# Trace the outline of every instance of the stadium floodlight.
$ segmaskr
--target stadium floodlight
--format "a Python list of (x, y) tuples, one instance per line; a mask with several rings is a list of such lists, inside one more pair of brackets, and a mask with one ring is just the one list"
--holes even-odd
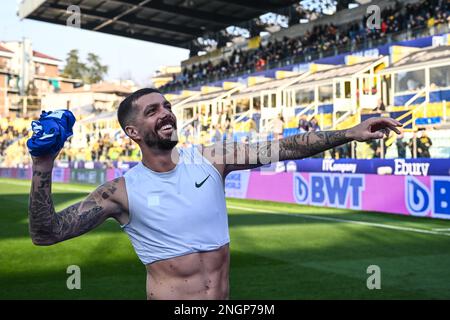
[(334, 0), (304, 0), (300, 2), (301, 6), (308, 10), (310, 10), (321, 14), (325, 14), (330, 15), (336, 12), (338, 1)]

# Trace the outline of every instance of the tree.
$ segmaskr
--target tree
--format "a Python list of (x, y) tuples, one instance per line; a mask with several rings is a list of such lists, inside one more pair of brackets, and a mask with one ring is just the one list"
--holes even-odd
[(107, 65), (102, 65), (100, 59), (100, 57), (93, 53), (89, 53), (87, 59), (88, 63), (87, 67), (87, 71), (84, 80), (87, 83), (96, 83), (104, 79), (104, 76), (108, 73), (108, 69), (109, 69)]
[(72, 49), (68, 54), (66, 60), (66, 65), (64, 68), (63, 72), (64, 76), (69, 78), (76, 79), (82, 79), (86, 71), (86, 66), (84, 63), (80, 62), (79, 55), (79, 51), (75, 49)]
[(102, 65), (99, 56), (93, 53), (88, 53), (87, 63), (80, 61), (79, 55), (79, 51), (73, 48), (68, 54), (66, 60), (66, 65), (63, 71), (64, 76), (74, 79), (82, 79), (85, 84), (91, 84), (99, 82), (103, 80), (107, 73), (109, 69), (107, 65)]

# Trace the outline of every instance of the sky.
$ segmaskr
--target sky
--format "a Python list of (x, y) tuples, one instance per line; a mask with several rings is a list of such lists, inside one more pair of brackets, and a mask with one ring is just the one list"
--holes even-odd
[(0, 8), (0, 41), (17, 41), (27, 37), (32, 41), (33, 49), (65, 61), (68, 52), (73, 49), (78, 49), (82, 60), (86, 59), (88, 53), (92, 52), (100, 56), (102, 63), (109, 66), (107, 80), (120, 79), (132, 79), (142, 86), (150, 86), (150, 78), (161, 66), (178, 65), (190, 55), (188, 50), (137, 40), (69, 27), (30, 20), (20, 20), (17, 15), (19, 0), (1, 0), (2, 4)]

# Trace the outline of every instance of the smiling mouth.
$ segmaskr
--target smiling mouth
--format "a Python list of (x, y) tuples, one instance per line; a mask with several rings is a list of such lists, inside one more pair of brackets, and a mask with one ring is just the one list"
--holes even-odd
[(160, 127), (157, 131), (160, 133), (168, 135), (172, 134), (175, 129), (175, 127), (174, 125), (169, 123), (170, 124), (166, 124)]
[(166, 125), (165, 125), (162, 127), (161, 128), (159, 131), (168, 132), (168, 131), (172, 131), (174, 129), (172, 125), (170, 124)]

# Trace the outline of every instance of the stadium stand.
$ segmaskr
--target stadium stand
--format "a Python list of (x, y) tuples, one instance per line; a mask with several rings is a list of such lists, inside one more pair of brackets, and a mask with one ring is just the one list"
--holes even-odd
[(333, 23), (325, 24), (316, 24), (309, 30), (302, 30), (302, 35), (285, 33), (282, 39), (278, 39), (275, 33), (264, 46), (262, 42), (257, 43), (257, 48), (234, 49), (228, 58), (215, 61), (203, 61), (185, 66), (181, 74), (177, 76), (175, 80), (165, 85), (161, 90), (172, 91), (197, 85), (277, 67), (285, 66), (302, 61), (308, 61), (345, 52), (355, 51), (355, 49), (385, 42), (394, 36), (405, 32), (411, 35), (426, 28), (432, 28), (434, 33), (439, 30), (441, 26), (447, 23), (449, 18), (447, 1), (435, 0), (424, 0), (411, 3), (407, 1), (403, 2), (396, 1), (385, 7), (381, 14), (382, 19), (380, 28), (368, 29), (366, 24), (368, 16), (363, 16), (359, 22), (356, 18), (351, 24), (341, 20), (339, 26)]
[[(291, 135), (301, 132), (347, 128), (369, 117), (388, 115), (404, 123), (404, 133), (398, 137), (394, 135), (378, 143), (356, 143), (338, 148), (321, 156), (337, 158), (350, 157), (362, 158), (425, 157), (449, 158), (450, 154), (448, 143), (450, 138), (449, 121), (450, 64), (449, 7), (446, 1), (429, 0), (425, 1), (383, 2), (382, 23), (379, 30), (369, 30), (364, 27), (366, 17), (357, 14), (352, 22), (342, 25), (324, 24), (326, 16), (315, 20), (310, 31), (300, 24), (294, 24), (291, 28), (275, 33), (265, 46), (262, 40), (257, 48), (248, 50), (234, 50), (229, 57), (225, 54), (214, 62), (195, 63), (189, 68), (184, 68), (175, 82), (162, 87), (168, 90), (166, 97), (172, 104), (178, 119), (180, 144), (209, 144), (218, 140), (251, 142)], [(117, 96), (90, 115), (79, 115), (74, 137), (59, 157), (60, 163), (87, 162), (100, 162), (105, 167), (116, 161), (137, 161), (140, 157), (138, 148), (123, 135), (116, 119), (117, 101), (127, 93), (114, 91)], [(2, 132), (23, 132), (14, 139), (2, 138), (2, 166), (20, 166), (28, 163), (24, 143), (27, 132), (11, 127), (11, 120), (3, 120)], [(62, 99), (63, 93), (53, 93), (54, 99)], [(81, 107), (79, 102), (69, 106), (73, 110)], [(300, 27), (305, 34), (293, 36)], [(349, 15), (350, 9), (338, 13)], [(163, 72), (165, 82), (170, 73)], [(235, 77), (239, 72), (244, 72), (245, 76)], [(333, 57), (325, 57), (328, 50)], [(217, 82), (217, 76), (225, 78)], [(302, 59), (309, 56), (306, 63)], [(193, 62), (202, 57), (194, 57)], [(176, 87), (177, 91), (169, 90)]]

